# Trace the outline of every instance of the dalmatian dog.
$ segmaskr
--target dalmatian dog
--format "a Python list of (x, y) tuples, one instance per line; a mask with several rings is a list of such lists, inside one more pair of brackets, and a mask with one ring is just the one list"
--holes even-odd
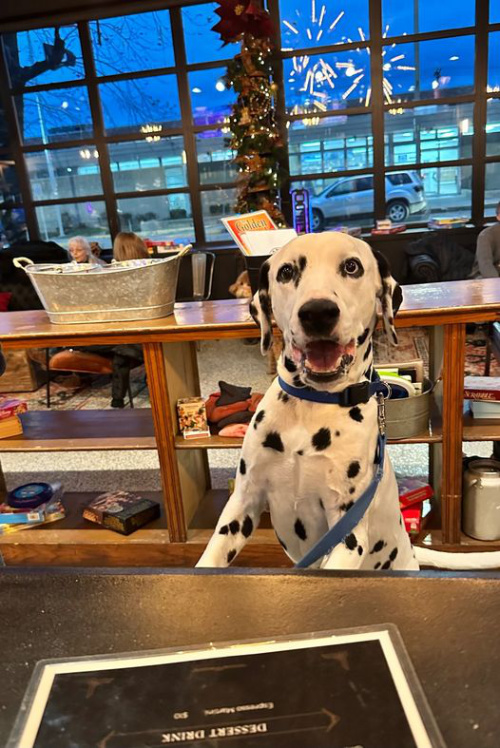
[[(213, 535), (197, 567), (226, 567), (235, 559), (257, 527), (263, 510), (268, 509), (277, 538), (290, 559), (296, 564), (337, 523), (369, 486), (374, 475), (379, 430), (376, 397), (352, 407), (303, 399), (285, 391), (278, 378), (295, 391), (305, 388), (332, 393), (372, 378), (373, 354), (372, 337), (380, 310), (388, 340), (397, 345), (394, 317), (402, 300), (401, 290), (391, 275), (386, 259), (363, 241), (341, 233), (328, 232), (297, 237), (263, 263), (259, 288), (249, 308), (261, 331), (261, 348), (264, 355), (272, 345), (271, 316), (283, 334), (283, 350), (278, 363), (278, 376), (265, 394), (244, 438), (234, 490), (222, 512)], [(382, 477), (370, 506), (355, 528), (330, 552), (314, 564), (313, 568), (369, 570), (417, 570), (419, 565), (401, 519), (396, 481), (390, 459), (386, 452)], [(425, 563), (432, 564), (432, 551), (428, 551)], [(452, 555), (434, 552), (441, 560)], [(480, 554), (455, 554), (463, 557)]]

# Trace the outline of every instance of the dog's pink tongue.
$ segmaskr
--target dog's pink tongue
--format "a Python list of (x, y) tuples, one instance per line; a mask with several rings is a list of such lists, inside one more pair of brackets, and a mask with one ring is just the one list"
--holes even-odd
[(337, 368), (339, 359), (345, 351), (344, 347), (329, 341), (318, 341), (307, 344), (306, 355), (306, 361), (308, 366), (312, 369), (318, 371), (332, 371)]

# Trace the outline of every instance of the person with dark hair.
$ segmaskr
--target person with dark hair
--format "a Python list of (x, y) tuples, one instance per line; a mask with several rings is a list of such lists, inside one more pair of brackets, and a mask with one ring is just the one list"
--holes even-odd
[(477, 242), (476, 254), (471, 276), (473, 278), (495, 278), (500, 276), (500, 201), (496, 208), (496, 223), (486, 228), (479, 234)]

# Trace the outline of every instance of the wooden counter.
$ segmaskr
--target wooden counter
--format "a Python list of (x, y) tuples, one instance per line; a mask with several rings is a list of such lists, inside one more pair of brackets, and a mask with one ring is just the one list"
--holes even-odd
[[(30, 413), (23, 417), (25, 433), (0, 444), (2, 450), (32, 452), (64, 450), (157, 449), (162, 479), (164, 530), (141, 529), (141, 543), (119, 537), (113, 533), (74, 526), (58, 530), (58, 523), (42, 530), (19, 533), (0, 538), (0, 552), (8, 565), (24, 563), (166, 565), (193, 565), (204, 549), (226, 495), (211, 489), (207, 455), (210, 448), (241, 448), (240, 439), (224, 440), (218, 437), (186, 442), (178, 437), (175, 407), (178, 398), (200, 395), (195, 342), (204, 339), (256, 337), (259, 333), (250, 316), (246, 299), (178, 304), (173, 315), (166, 318), (134, 322), (52, 325), (44, 311), (4, 313), (0, 315), (0, 342), (5, 349), (128, 343), (139, 343), (143, 346), (152, 410)], [(469, 322), (488, 322), (500, 319), (500, 278), (403, 287), (404, 302), (396, 320), (397, 327), (426, 326), (430, 328), (430, 377), (435, 380), (442, 372), (442, 383), (436, 390), (433, 422), (420, 434), (401, 443), (428, 443), (430, 454), (430, 476), (442, 511), (433, 533), (422, 533), (421, 542), (438, 547), (475, 550), (500, 546), (465, 540), (461, 533), (462, 441), (500, 439), (500, 422), (464, 420), (462, 399), (465, 352), (465, 325)], [(258, 529), (236, 563), (244, 565), (283, 566), (290, 565), (270, 528)]]

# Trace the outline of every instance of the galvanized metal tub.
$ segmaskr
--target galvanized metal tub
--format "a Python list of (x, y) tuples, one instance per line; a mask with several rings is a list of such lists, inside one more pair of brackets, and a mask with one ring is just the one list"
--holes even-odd
[(386, 429), (387, 437), (394, 440), (413, 437), (424, 432), (428, 429), (430, 415), (431, 395), (433, 386), (429, 379), (425, 379), (422, 394), (411, 397), (391, 400), (391, 399), (385, 401), (386, 414)]
[(74, 324), (88, 322), (128, 321), (163, 317), (173, 313), (180, 261), (182, 252), (170, 257), (158, 259), (142, 259), (117, 262), (104, 266), (90, 263), (44, 264), (34, 264), (26, 258), (16, 258), (15, 264), (26, 271), (52, 323), (60, 324)]

